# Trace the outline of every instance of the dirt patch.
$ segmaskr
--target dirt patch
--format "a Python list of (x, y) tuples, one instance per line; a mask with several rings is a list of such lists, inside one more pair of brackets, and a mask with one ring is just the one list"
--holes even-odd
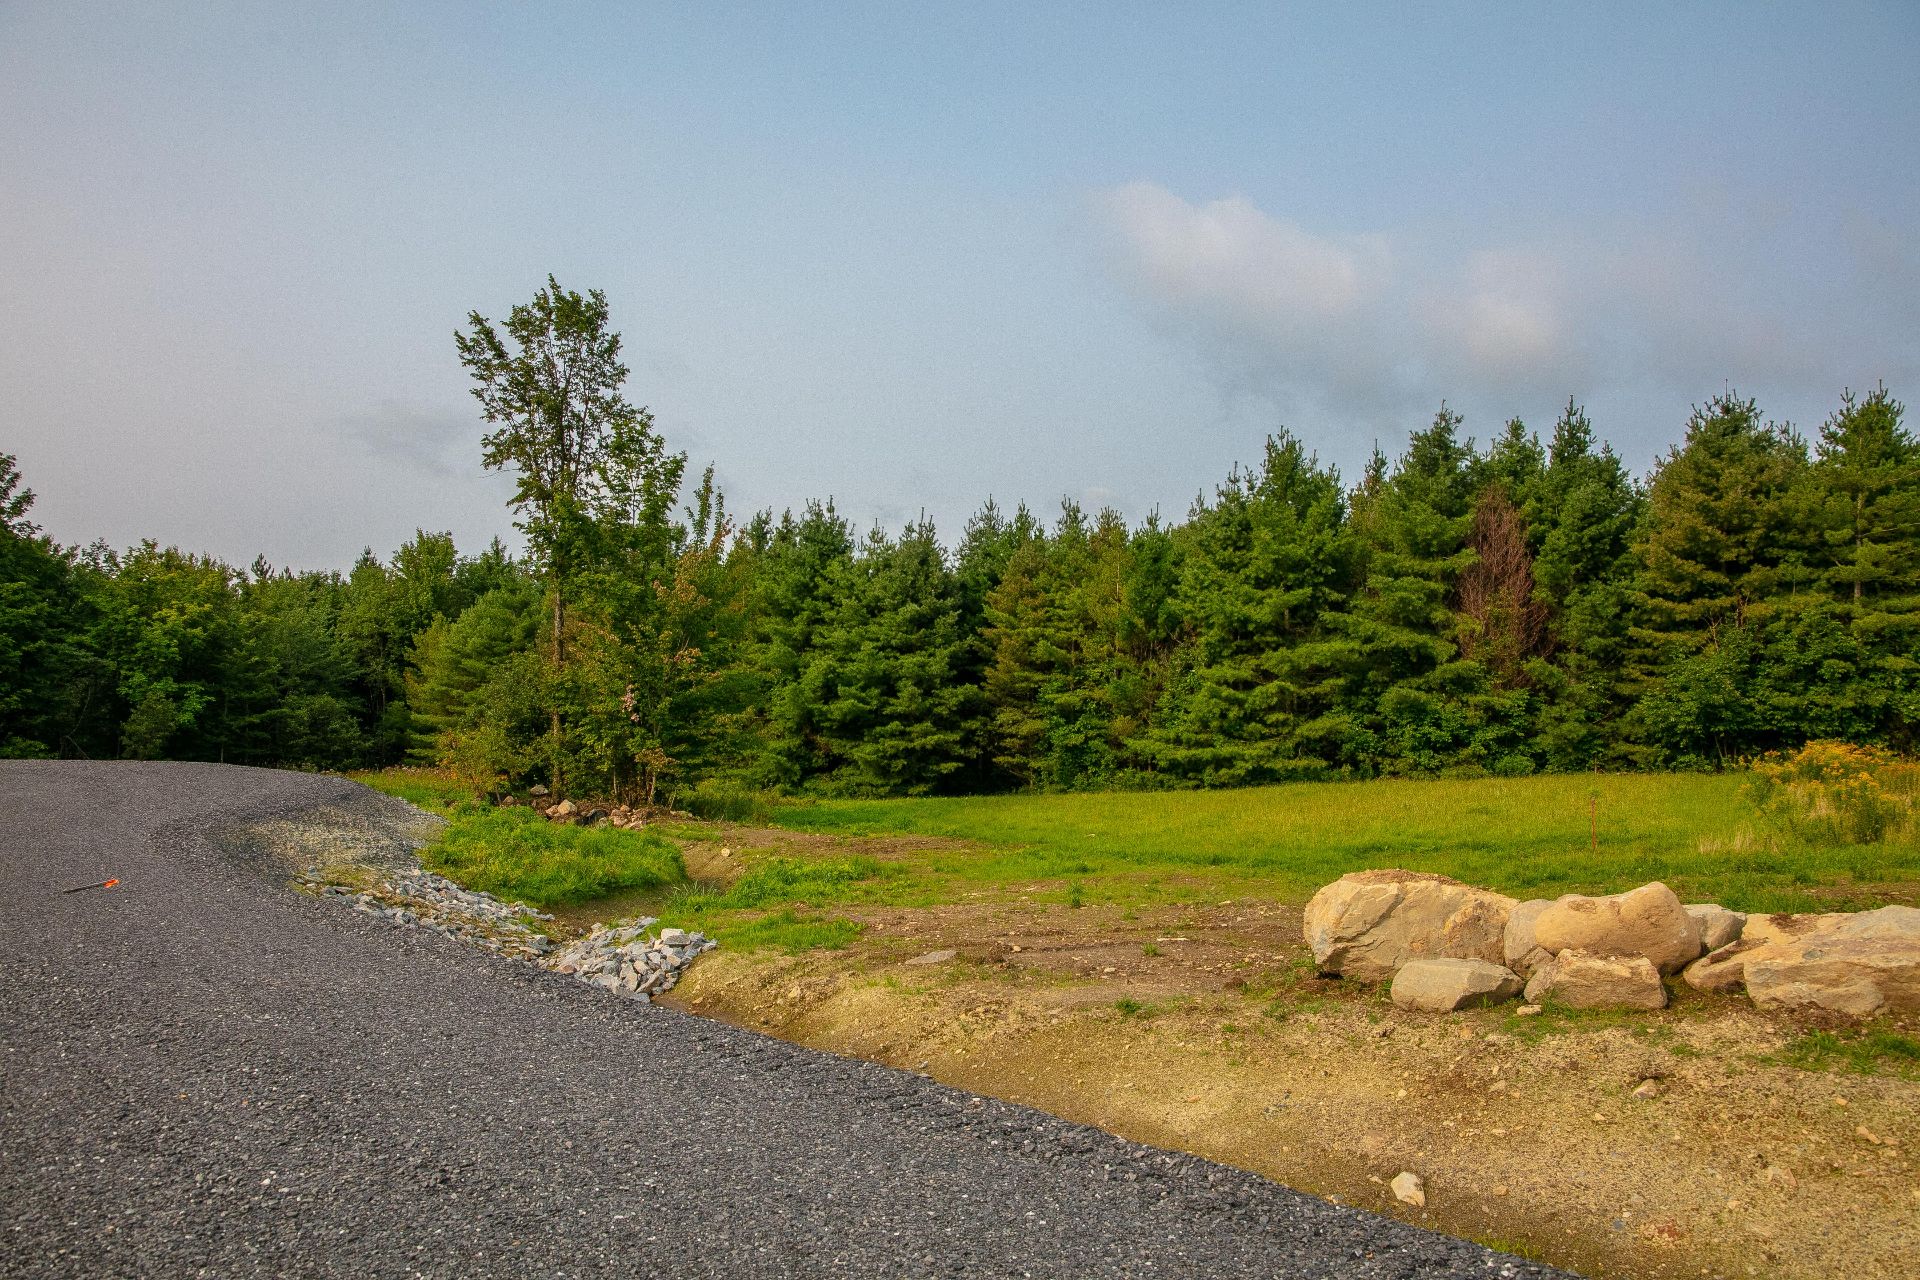
[[(966, 891), (955, 905), (834, 907), (867, 927), (853, 949), (796, 956), (720, 951), (694, 966), (672, 1003), (806, 1044), (927, 1072), (945, 1082), (1249, 1169), (1295, 1187), (1602, 1276), (1906, 1277), (1920, 1251), (1920, 1081), (1801, 1070), (1774, 1060), (1793, 1038), (1817, 1026), (1761, 1015), (1742, 999), (1683, 994), (1662, 1014), (1515, 1017), (1510, 1007), (1440, 1017), (1397, 1011), (1378, 988), (1317, 978), (1301, 944), (1298, 907), (1251, 901), (1135, 908), (1032, 902), (1035, 884)], [(701, 867), (725, 863), (719, 848), (797, 848), (790, 833), (729, 830), (708, 842)], [(934, 846), (803, 836), (821, 853), (912, 856)], [(1426, 1179), (1426, 1210), (1399, 1205), (1385, 1185), (1402, 1170)], [(906, 961), (951, 949), (953, 959), (917, 966)]]

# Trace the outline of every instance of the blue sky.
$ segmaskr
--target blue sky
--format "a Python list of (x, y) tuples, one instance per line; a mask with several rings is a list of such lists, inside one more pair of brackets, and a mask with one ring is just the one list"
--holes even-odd
[(479, 424), (450, 340), (470, 308), (498, 316), (544, 281), (606, 289), (627, 342), (633, 393), (697, 467), (713, 461), (736, 511), (830, 496), (855, 521), (897, 525), (924, 510), (950, 538), (985, 496), (1051, 511), (1062, 497), (1174, 517), (1284, 423), (1350, 476), (1377, 439), (1390, 453), (1446, 399), (1483, 439), (1513, 414), (1544, 429), (1570, 394), (1638, 471), (1679, 437), (1689, 406), (1731, 385), (1810, 432), (1849, 386), (1920, 396), (1919, 8), (1909, 5), (1310, 6), (1236, 5), (669, 5), (359, 6), (34, 4), (0, 2), (0, 446), (19, 455), (44, 525), (62, 541), (158, 539), (244, 561), (341, 568), (366, 544), (385, 555), (417, 526), (452, 530), (467, 548), (511, 531), (504, 481), (478, 469)]

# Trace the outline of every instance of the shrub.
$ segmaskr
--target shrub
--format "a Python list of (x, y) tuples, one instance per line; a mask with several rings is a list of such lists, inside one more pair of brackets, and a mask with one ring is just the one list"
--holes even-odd
[(1877, 748), (1830, 741), (1815, 741), (1790, 755), (1772, 754), (1756, 763), (1747, 791), (1757, 806), (1770, 821), (1803, 840), (1826, 844), (1873, 844), (1912, 833), (1914, 826), (1916, 797), (1920, 795), (1920, 765)]

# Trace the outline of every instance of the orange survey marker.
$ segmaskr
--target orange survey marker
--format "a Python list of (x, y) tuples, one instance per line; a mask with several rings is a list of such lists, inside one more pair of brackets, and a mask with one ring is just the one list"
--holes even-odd
[(71, 888), (63, 890), (64, 893), (72, 893), (92, 889), (109, 888), (117, 886), (120, 882), (116, 877), (91, 884)]

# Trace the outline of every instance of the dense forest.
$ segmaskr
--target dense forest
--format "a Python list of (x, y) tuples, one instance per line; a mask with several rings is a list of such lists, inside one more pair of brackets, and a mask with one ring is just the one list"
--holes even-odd
[(445, 764), (484, 788), (535, 781), (638, 800), (739, 787), (819, 794), (1222, 785), (1347, 776), (1715, 766), (1815, 737), (1913, 748), (1920, 723), (1920, 449), (1887, 391), (1845, 396), (1811, 442), (1731, 392), (1694, 409), (1681, 439), (1644, 479), (1634, 477), (1573, 403), (1543, 437), (1515, 419), (1480, 447), (1444, 406), (1392, 461), (1377, 452), (1351, 486), (1283, 430), (1176, 523), (1063, 507), (1048, 518), (987, 503), (948, 548), (927, 522), (861, 534), (827, 502), (735, 520), (708, 472), (696, 483), (623, 389), (626, 374), (604, 296), (550, 284), (499, 327), (475, 313), (457, 343), (488, 424), (483, 464), (515, 475), (524, 557), (495, 545), (463, 555), (447, 535), (422, 532), (384, 561), (368, 551), (347, 574), (236, 567), (151, 542), (123, 551), (58, 546), (30, 521), (32, 497), (10, 456), (0, 454), (0, 756), (173, 757), (330, 768), (413, 761)]

